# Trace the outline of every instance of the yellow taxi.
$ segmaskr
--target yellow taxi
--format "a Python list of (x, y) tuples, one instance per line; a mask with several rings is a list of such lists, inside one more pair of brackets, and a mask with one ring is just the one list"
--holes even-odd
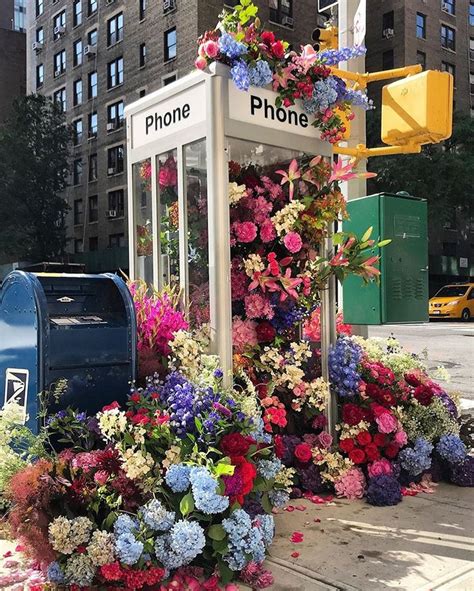
[(429, 314), (430, 318), (453, 318), (460, 319), (467, 321), (474, 316), (474, 283), (457, 284), (447, 285), (441, 288), (429, 301)]

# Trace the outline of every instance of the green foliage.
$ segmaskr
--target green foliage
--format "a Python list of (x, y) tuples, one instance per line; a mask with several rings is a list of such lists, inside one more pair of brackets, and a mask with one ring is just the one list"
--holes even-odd
[(67, 186), (69, 145), (72, 131), (65, 125), (65, 116), (50, 99), (40, 95), (30, 95), (16, 100), (11, 118), (0, 129), (0, 217), (2, 221), (2, 229), (0, 233), (0, 252), (5, 253), (9, 260), (25, 260), (38, 261), (51, 259), (63, 253), (66, 243), (65, 217), (69, 208), (61, 194)]
[(412, 404), (411, 407), (404, 412), (402, 423), (410, 441), (414, 442), (417, 438), (422, 437), (431, 442), (435, 441), (445, 434), (459, 434), (459, 426), (456, 421), (452, 419), (443, 403), (440, 399), (435, 397), (429, 406), (425, 406), (418, 404)]

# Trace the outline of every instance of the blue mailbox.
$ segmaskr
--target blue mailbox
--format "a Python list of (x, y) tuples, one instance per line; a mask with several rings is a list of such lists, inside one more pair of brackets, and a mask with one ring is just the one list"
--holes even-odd
[(50, 410), (56, 411), (68, 405), (93, 414), (104, 405), (114, 400), (125, 400), (136, 374), (136, 322), (133, 300), (124, 280), (113, 274), (92, 275), (80, 274), (41, 274), (13, 271), (3, 281), (0, 290), (0, 392), (4, 393), (3, 403), (13, 397), (24, 407), (28, 426), (36, 432), (38, 428), (38, 393), (47, 390), (60, 379), (68, 381), (65, 391)]

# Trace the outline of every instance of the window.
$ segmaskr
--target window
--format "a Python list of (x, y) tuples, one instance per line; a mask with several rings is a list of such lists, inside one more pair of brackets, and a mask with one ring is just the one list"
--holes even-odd
[(383, 52), (382, 57), (382, 69), (384, 70), (388, 70), (393, 68), (394, 66), (394, 52), (392, 49), (387, 51)]
[(82, 0), (74, 0), (73, 7), (73, 27), (78, 26), (83, 23), (82, 22)]
[(89, 197), (89, 222), (97, 222), (98, 220), (98, 195), (94, 195)]
[(139, 0), (139, 19), (142, 20), (145, 18), (147, 5), (147, 0)]
[(36, 0), (36, 17), (38, 17), (42, 15), (44, 11), (44, 0)]
[(474, 4), (473, 0), (470, 1), (469, 10), (469, 22), (470, 26), (474, 26)]
[(108, 63), (107, 68), (107, 85), (108, 89), (113, 88), (123, 83), (123, 59), (124, 58), (120, 57)]
[(97, 87), (98, 83), (97, 72), (93, 71), (88, 74), (88, 99), (92, 99), (97, 97)]
[(93, 46), (97, 45), (97, 29), (92, 29), (94, 30), (89, 31), (87, 35), (87, 39), (88, 45), (92, 45)]
[[(455, 67), (453, 64), (443, 61), (441, 63), (441, 70), (450, 73), (453, 77), (454, 79), (455, 75)], [(455, 86), (455, 82), (454, 80), (454, 84)]]
[(81, 184), (82, 180), (82, 159), (78, 159), (74, 160), (73, 165), (73, 185), (77, 185)]
[(44, 42), (44, 31), (43, 27), (38, 27), (40, 28), (36, 29), (36, 42), (43, 44)]
[(44, 66), (43, 64), (39, 64), (36, 68), (36, 88), (40, 88), (44, 83)]
[(72, 122), (73, 134), (73, 141), (74, 145), (78, 145), (82, 142), (83, 136), (83, 125), (82, 118), (78, 119), (77, 119)]
[(292, 18), (293, 14), (292, 7), (293, 3), (292, 0), (269, 0), (270, 20), (274, 22), (289, 26), (292, 26)]
[[(166, 14), (176, 9), (176, 4), (177, 4), (176, 0), (163, 0), (163, 12)], [(224, 1), (224, 4), (229, 4), (229, 1)], [(235, 3), (234, 1), (234, 5), (240, 3), (236, 1)]]
[(165, 86), (172, 83), (177, 80), (177, 74), (172, 74), (168, 76), (162, 78), (163, 86)]
[(94, 111), (89, 114), (88, 119), (88, 136), (89, 138), (93, 138), (97, 137), (98, 129), (98, 123), (97, 112)]
[(455, 0), (441, 0), (441, 7), (442, 11), (446, 12), (449, 14), (454, 15), (455, 13)]
[(145, 66), (146, 62), (146, 45), (145, 43), (141, 43), (139, 47), (139, 63), (140, 67), (141, 67)]
[(382, 19), (382, 35), (386, 37), (387, 31), (387, 29), (394, 30), (394, 12), (393, 10), (383, 14)]
[(470, 94), (473, 95), (474, 95), (474, 73), (472, 72), (470, 72)]
[(56, 77), (65, 72), (66, 68), (66, 52), (67, 51), (63, 50), (54, 55), (53, 61), (54, 71), (54, 76)]
[(84, 244), (83, 239), (75, 239), (74, 242), (74, 249), (75, 253), (83, 253), (84, 251)]
[(94, 237), (89, 237), (89, 251), (97, 251), (98, 249), (98, 237), (96, 236)]
[[(438, 291), (435, 295), (435, 297), (462, 297), (466, 295), (467, 287), (463, 286), (445, 286)], [(456, 247), (456, 243), (443, 243), (443, 251), (445, 245), (449, 245), (448, 250), (452, 249), (452, 246)]]
[(21, 32), (26, 32), (25, 24), (26, 8), (26, 0), (14, 0), (14, 9), (13, 30)]
[(427, 69), (426, 68), (426, 53), (425, 53), (421, 51), (417, 51), (416, 63), (422, 66), (423, 70)]
[(97, 11), (98, 1), (99, 0), (88, 0), (88, 17)]
[(177, 40), (176, 31), (176, 26), (164, 32), (164, 58), (165, 62), (170, 60), (176, 58)]
[(55, 40), (61, 37), (62, 33), (65, 29), (66, 23), (66, 13), (64, 9), (63, 11), (59, 13), (53, 17), (53, 39)]
[(61, 111), (64, 112), (66, 111), (66, 91), (65, 87), (60, 89), (53, 93), (53, 99), (54, 103), (58, 105)]
[(93, 182), (97, 180), (98, 178), (98, 167), (97, 154), (91, 154), (89, 157), (88, 182)]
[(82, 86), (82, 79), (78, 79), (73, 82), (73, 106), (77, 106), (81, 104), (82, 104), (83, 95)]
[(427, 39), (426, 38), (426, 15), (425, 15), (421, 13), (417, 13), (416, 16), (416, 34), (417, 38)]
[(123, 145), (119, 145), (108, 149), (107, 154), (107, 158), (108, 176), (112, 175), (122, 173), (124, 168), (124, 150)]
[(84, 220), (83, 201), (82, 199), (77, 199), (75, 200), (74, 201), (74, 225), (83, 224)]
[(139, 98), (143, 98), (146, 94), (146, 89), (141, 89), (137, 92), (139, 92)]
[(119, 101), (107, 106), (107, 123), (113, 125), (114, 129), (108, 129), (110, 132), (123, 126), (124, 118), (124, 101)]
[(469, 51), (469, 58), (470, 60), (474, 60), (474, 38), (470, 38)]
[(119, 217), (124, 215), (124, 192), (125, 191), (122, 189), (111, 191), (108, 194), (108, 210), (114, 210), (117, 212), (117, 216)]
[(123, 13), (119, 13), (112, 18), (107, 21), (107, 46), (113, 45), (123, 40)]
[(109, 235), (109, 248), (122, 247), (126, 246), (125, 245), (125, 240), (123, 232), (118, 234), (113, 234)]
[(73, 44), (73, 66), (77, 66), (82, 64), (83, 58), (83, 46), (81, 38), (80, 40), (76, 40)]
[(450, 50), (455, 51), (455, 30), (450, 27), (446, 25), (442, 24), (441, 27), (441, 43), (442, 47)]

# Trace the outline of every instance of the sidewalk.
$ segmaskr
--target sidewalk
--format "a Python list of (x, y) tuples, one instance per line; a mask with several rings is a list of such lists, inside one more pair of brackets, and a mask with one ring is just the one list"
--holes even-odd
[[(293, 501), (294, 505), (306, 505), (307, 511), (283, 512), (276, 516), (277, 534), (267, 562), (276, 579), (271, 591), (327, 591), (337, 589), (348, 591), (380, 591), (384, 589), (396, 588), (408, 591), (474, 591), (474, 490), (440, 484), (433, 495), (421, 494), (415, 497), (406, 497), (395, 507), (374, 507), (363, 501), (336, 500), (332, 505), (314, 505), (307, 501)], [(303, 543), (292, 543), (289, 538), (295, 530), (304, 533)], [(294, 551), (301, 553), (297, 559), (290, 556)]]

